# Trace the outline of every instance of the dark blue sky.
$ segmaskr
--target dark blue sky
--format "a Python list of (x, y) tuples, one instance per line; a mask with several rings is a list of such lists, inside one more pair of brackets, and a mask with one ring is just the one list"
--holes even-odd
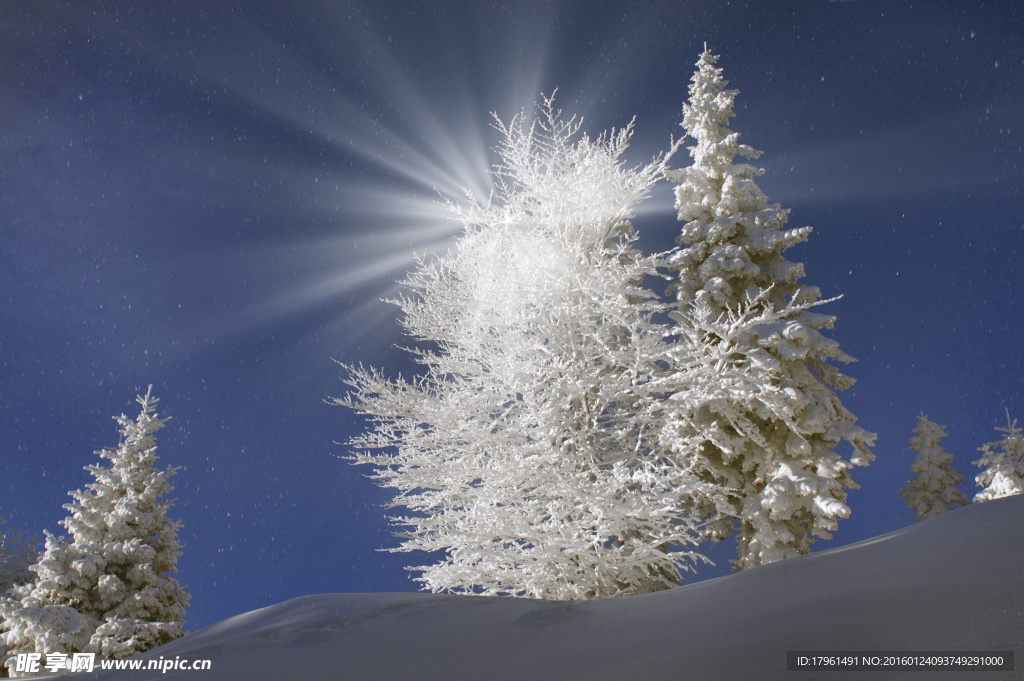
[[(764, 154), (762, 190), (791, 211), (790, 224), (815, 226), (811, 240), (786, 254), (807, 266), (806, 282), (844, 299), (827, 306), (839, 318), (833, 336), (858, 362), (847, 371), (859, 382), (842, 397), (863, 426), (878, 433), (877, 462), (854, 473), (859, 484), (833, 546), (868, 538), (909, 524), (897, 491), (909, 477), (908, 442), (919, 411), (948, 426), (946, 445), (973, 496), (976, 452), (1010, 416), (1024, 419), (1021, 347), (1024, 336), (1024, 222), (1020, 209), (1024, 162), (1024, 8), (1017, 2), (796, 1), (790, 2), (268, 2), (94, 3), (0, 0), (0, 511), (16, 530), (57, 532), (69, 491), (92, 481), (82, 467), (97, 460), (92, 451), (118, 443), (114, 413), (138, 414), (134, 398), (151, 382), (170, 423), (157, 437), (162, 464), (180, 465), (174, 514), (185, 523), (179, 577), (193, 595), (188, 628), (308, 593), (412, 590), (416, 587), (402, 567), (420, 559), (377, 551), (393, 545), (380, 504), (390, 497), (344, 461), (339, 443), (361, 427), (359, 417), (323, 402), (344, 390), (334, 358), (409, 372), (392, 306), (379, 302), (412, 265), (412, 253), (448, 248), (455, 227), (435, 203), (435, 189), (458, 197), (461, 186), (484, 192), (498, 134), (489, 127), (491, 110), (505, 120), (556, 88), (562, 109), (584, 115), (591, 134), (637, 119), (631, 157), (639, 164), (677, 136), (689, 80), (705, 40), (739, 94), (733, 128)], [(636, 223), (649, 249), (668, 247), (679, 230), (666, 186)], [(726, 573), (732, 547), (710, 551), (721, 565), (700, 578)]]

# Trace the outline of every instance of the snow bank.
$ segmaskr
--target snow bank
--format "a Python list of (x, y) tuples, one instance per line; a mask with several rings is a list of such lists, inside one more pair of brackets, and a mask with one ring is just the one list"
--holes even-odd
[[(1024, 497), (1018, 496), (970, 506), (865, 542), (768, 565), (741, 573), (658, 593), (598, 601), (562, 602), (422, 594), (333, 594), (304, 597), (231, 618), (142, 655), (138, 659), (212, 659), (212, 670), (96, 674), (93, 678), (172, 679), (290, 679), (294, 678), (451, 680), (574, 679), (848, 679), (924, 679), (928, 672), (786, 672), (786, 650), (1013, 650), (1024, 656)], [(944, 671), (937, 678), (979, 681), (1019, 677), (1014, 673)]]

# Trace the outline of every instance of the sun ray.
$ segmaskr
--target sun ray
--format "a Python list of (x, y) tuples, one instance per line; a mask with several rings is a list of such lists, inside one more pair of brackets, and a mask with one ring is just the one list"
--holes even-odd
[[(379, 300), (414, 266), (414, 254), (429, 255), (450, 249), (459, 226), (442, 201), (487, 201), (494, 188), (492, 171), (499, 139), (490, 112), (506, 121), (521, 111), (531, 115), (544, 90), (553, 91), (555, 84), (545, 83), (551, 42), (557, 39), (556, 2), (546, 6), (527, 20), (500, 27), (499, 44), (524, 46), (513, 59), (475, 46), (464, 51), (458, 40), (478, 40), (496, 27), (484, 26), (474, 34), (436, 38), (448, 41), (433, 66), (451, 71), (439, 92), (436, 78), (418, 78), (419, 65), (400, 62), (391, 46), (392, 37), (359, 3), (341, 3), (326, 12), (306, 43), (289, 43), (286, 28), (233, 15), (224, 43), (245, 47), (230, 51), (214, 45), (198, 60), (198, 76), (208, 87), (220, 90), (238, 111), (247, 111), (265, 127), (284, 131), (282, 138), (323, 150), (321, 165), (298, 167), (286, 151), (275, 150), (292, 164), (283, 171), (294, 197), (280, 196), (273, 209), (280, 215), (299, 207), (295, 220), (306, 223), (293, 240), (278, 237), (270, 251), (255, 249), (242, 256), (250, 268), (271, 272), (261, 281), (276, 283), (273, 291), (266, 282), (252, 290), (256, 297), (220, 322), (221, 333), (238, 334), (326, 305), (351, 321), (366, 313), (352, 298)], [(582, 80), (586, 92), (566, 95), (568, 114), (584, 115), (619, 84), (594, 78), (593, 64)], [(640, 216), (670, 214), (672, 205), (661, 197), (641, 207)], [(255, 167), (268, 160), (232, 158), (249, 173), (271, 171)], [(380, 332), (364, 323), (347, 323), (345, 328), (354, 335)], [(496, 63), (477, 64), (457, 56), (463, 52), (486, 55)], [(501, 83), (488, 78), (499, 61), (508, 77)], [(349, 236), (331, 238), (332, 225)]]

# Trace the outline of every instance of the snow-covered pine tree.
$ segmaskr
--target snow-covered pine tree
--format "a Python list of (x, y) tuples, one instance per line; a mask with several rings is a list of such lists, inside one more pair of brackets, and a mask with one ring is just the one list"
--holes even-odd
[[(4, 620), (5, 616), (4, 602), (13, 602), (17, 595), (17, 586), (32, 582), (34, 575), (28, 568), (37, 562), (40, 545), (38, 541), (28, 539), (24, 534), (8, 530), (4, 531), (2, 526), (7, 522), (0, 516), (0, 632), (5, 630)], [(0, 635), (0, 677), (7, 677), (6, 669), (2, 665), (7, 649), (1, 632)]]
[(70, 494), (75, 501), (64, 506), (71, 514), (62, 522), (71, 538), (46, 533), (45, 551), (38, 563), (30, 568), (37, 575), (34, 582), (25, 586), (0, 605), (6, 630), (0, 637), (7, 644), (8, 668), (15, 654), (23, 652), (94, 652), (106, 659), (122, 659), (180, 637), (189, 596), (172, 576), (181, 549), (176, 534), (181, 525), (166, 515), (173, 501), (163, 497), (172, 490), (168, 480), (177, 470), (171, 466), (162, 471), (156, 468), (154, 433), (169, 419), (158, 419), (151, 385), (145, 396), (137, 397), (142, 410), (135, 422), (123, 415), (115, 419), (120, 425), (121, 441), (115, 452), (105, 449), (96, 453), (111, 464), (85, 466), (96, 481)]
[(1024, 493), (1024, 430), (1018, 427), (1016, 419), (1012, 420), (1007, 409), (1007, 428), (997, 427), (996, 431), (1005, 434), (1000, 440), (988, 443), (979, 448), (983, 457), (972, 463), (985, 469), (976, 476), (976, 484), (984, 489), (972, 499), (976, 503)]
[[(690, 148), (693, 165), (665, 173), (676, 184), (676, 208), (683, 225), (677, 248), (663, 263), (679, 273), (669, 290), (675, 292), (682, 312), (693, 306), (705, 308), (712, 319), (757, 305), (767, 311), (790, 310), (790, 314), (748, 329), (740, 352), (766, 367), (780, 389), (771, 400), (751, 400), (741, 394), (704, 413), (699, 429), (712, 432), (702, 447), (706, 480), (730, 487), (734, 500), (724, 509), (708, 500), (695, 499), (709, 521), (704, 536), (718, 541), (732, 535), (737, 524), (737, 570), (808, 552), (815, 538), (829, 538), (839, 519), (849, 516), (845, 490), (857, 488), (848, 469), (871, 462), (875, 435), (855, 425), (855, 419), (834, 393), (854, 383), (831, 363), (853, 361), (820, 331), (832, 328), (835, 317), (808, 310), (820, 299), (819, 289), (797, 283), (805, 273), (802, 265), (785, 259), (784, 250), (807, 239), (812, 228), (786, 229), (788, 211), (769, 202), (754, 180), (764, 170), (735, 158), (756, 159), (761, 152), (738, 142), (739, 135), (727, 128), (737, 90), (727, 90), (716, 56), (705, 50), (698, 60), (682, 125), (697, 144)], [(853, 446), (849, 460), (834, 451), (843, 439)]]
[(934, 423), (922, 413), (917, 418), (917, 424), (908, 447), (917, 454), (909, 470), (917, 474), (898, 492), (909, 508), (914, 511), (917, 521), (925, 520), (969, 503), (969, 499), (958, 487), (965, 479), (952, 466), (953, 456), (944, 450), (939, 441), (946, 436), (945, 427)]
[(406, 333), (427, 348), (412, 351), (424, 372), (413, 380), (389, 379), (377, 370), (345, 366), (353, 393), (333, 401), (370, 416), (370, 430), (351, 440), (354, 462), (373, 465), (378, 484), (398, 490), (393, 503), (411, 512), (391, 520), (405, 529), (399, 551), (441, 551), (440, 563), (413, 568), (428, 590), (576, 600), (645, 592), (677, 586), (681, 572), (702, 558), (690, 549), (698, 530), (682, 499), (696, 491), (693, 473), (658, 449), (658, 413), (663, 402), (653, 379), (666, 354), (665, 329), (652, 320), (664, 308), (642, 284), (643, 277), (655, 274), (655, 263), (635, 250), (631, 213), (664, 170), (664, 157), (640, 168), (625, 168), (621, 160), (631, 128), (592, 140), (579, 134), (579, 121), (561, 119), (548, 99), (539, 124), (528, 125), (522, 115), (497, 128), (504, 134), (495, 201), (452, 209), (464, 225), (455, 253), (424, 263), (405, 282), (413, 295), (396, 299)]
[(3, 526), (6, 522), (4, 518), (0, 517), (0, 595), (6, 593), (12, 586), (32, 581), (33, 575), (28, 568), (37, 561), (40, 545), (38, 541), (32, 540), (22, 533), (11, 530), (4, 530)]

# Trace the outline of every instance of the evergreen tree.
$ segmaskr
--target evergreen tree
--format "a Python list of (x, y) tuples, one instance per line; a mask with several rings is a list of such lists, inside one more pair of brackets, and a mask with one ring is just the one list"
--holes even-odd
[(954, 508), (966, 505), (969, 501), (965, 494), (956, 487), (965, 480), (952, 466), (953, 456), (945, 451), (938, 442), (946, 436), (945, 427), (936, 424), (922, 414), (917, 417), (917, 423), (908, 448), (918, 453), (909, 470), (917, 474), (899, 492), (908, 507), (914, 511), (917, 521), (929, 519)]
[(520, 115), (503, 131), (497, 201), (453, 209), (464, 225), (456, 252), (421, 266), (405, 283), (414, 295), (397, 299), (406, 333), (429, 348), (413, 351), (425, 373), (411, 381), (387, 379), (379, 370), (346, 367), (354, 393), (333, 401), (371, 416), (371, 430), (351, 440), (356, 462), (373, 465), (379, 484), (398, 490), (394, 503), (412, 513), (392, 519), (406, 530), (399, 551), (441, 551), (444, 557), (436, 564), (413, 568), (429, 590), (578, 599), (639, 593), (677, 586), (681, 572), (701, 557), (691, 549), (698, 530), (683, 500), (699, 486), (690, 468), (658, 445), (664, 386), (655, 381), (667, 351), (664, 328), (652, 319), (665, 308), (642, 284), (643, 277), (656, 274), (654, 261), (635, 250), (632, 211), (663, 171), (664, 158), (639, 168), (624, 168), (620, 157), (627, 147), (630, 128), (595, 140), (579, 135), (579, 121), (560, 119), (547, 100), (541, 123), (528, 126)]
[(96, 482), (70, 494), (75, 501), (64, 506), (71, 514), (62, 522), (71, 538), (46, 533), (45, 551), (38, 563), (30, 568), (37, 575), (34, 582), (14, 591), (13, 596), (0, 604), (0, 613), (7, 620), (2, 638), (8, 648), (8, 668), (14, 654), (25, 652), (56, 653), (92, 652), (109, 659), (122, 659), (180, 637), (188, 595), (173, 577), (180, 546), (176, 534), (181, 525), (166, 515), (173, 501), (163, 498), (172, 488), (168, 481), (177, 469), (157, 470), (154, 435), (166, 422), (153, 412), (158, 401), (149, 389), (144, 397), (137, 398), (142, 410), (135, 422), (123, 415), (115, 419), (120, 424), (121, 441), (115, 452), (105, 449), (96, 453), (110, 464), (86, 466)]
[[(733, 496), (727, 504), (697, 496), (693, 499), (708, 522), (703, 536), (717, 541), (732, 535), (737, 525), (737, 570), (807, 552), (815, 538), (829, 538), (839, 519), (849, 516), (845, 490), (857, 488), (849, 473), (850, 467), (870, 463), (875, 435), (855, 425), (855, 419), (834, 393), (854, 383), (831, 363), (853, 361), (822, 330), (832, 328), (835, 318), (809, 310), (819, 302), (820, 290), (798, 283), (804, 274), (803, 265), (785, 259), (784, 250), (807, 239), (812, 228), (786, 229), (788, 211), (770, 203), (753, 179), (764, 171), (748, 162), (762, 153), (738, 141), (739, 135), (727, 128), (737, 90), (727, 90), (716, 56), (705, 50), (697, 64), (682, 125), (697, 144), (690, 148), (693, 165), (665, 173), (676, 184), (676, 208), (683, 225), (676, 250), (662, 261), (678, 274), (670, 288), (684, 313), (695, 305), (712, 319), (759, 307), (774, 319), (749, 326), (738, 352), (765, 367), (778, 389), (767, 403), (742, 396), (703, 414), (701, 429), (709, 432), (700, 453), (706, 481), (727, 486)], [(843, 439), (853, 446), (848, 460), (834, 450)], [(677, 318), (681, 324), (692, 315), (685, 314)]]
[(1015, 419), (1011, 421), (1007, 409), (1007, 420), (1008, 424), (1006, 428), (997, 427), (996, 431), (1005, 434), (1000, 440), (988, 443), (979, 448), (983, 456), (973, 463), (985, 469), (976, 476), (976, 485), (985, 488), (972, 499), (976, 503), (1024, 493), (1024, 430), (1018, 427)]

